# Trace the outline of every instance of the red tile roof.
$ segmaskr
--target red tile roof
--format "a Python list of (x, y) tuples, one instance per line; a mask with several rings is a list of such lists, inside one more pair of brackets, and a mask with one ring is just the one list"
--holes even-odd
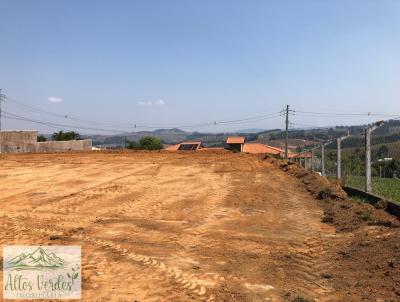
[(181, 145), (179, 144), (175, 144), (177, 145), (172, 145), (165, 148), (165, 150), (170, 151), (174, 151), (178, 150), (179, 146)]
[(228, 137), (227, 141), (225, 142), (228, 144), (244, 144), (245, 140), (245, 137)]
[(311, 152), (304, 152), (303, 153), (299, 153), (293, 154), (294, 155), (290, 157), (293, 158), (291, 157), (295, 158), (311, 158), (312, 156)]
[(276, 154), (278, 155), (284, 153), (284, 151), (278, 148), (262, 144), (258, 143), (248, 143), (244, 144), (243, 152), (255, 154), (265, 154), (263, 153), (272, 154)]

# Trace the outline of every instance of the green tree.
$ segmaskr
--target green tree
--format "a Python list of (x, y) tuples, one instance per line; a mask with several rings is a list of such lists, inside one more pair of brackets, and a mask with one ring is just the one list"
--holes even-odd
[(52, 134), (52, 140), (55, 141), (61, 141), (76, 140), (80, 140), (81, 138), (79, 133), (72, 131), (66, 132), (60, 131)]
[(163, 145), (158, 137), (147, 136), (142, 138), (141, 138), (139, 142), (139, 147), (140, 149), (151, 150), (158, 150), (163, 149)]
[(129, 149), (138, 149), (139, 147), (140, 146), (136, 143), (138, 142), (132, 141), (126, 141), (126, 148)]
[(372, 165), (372, 172), (373, 176), (380, 176), (384, 178), (399, 178), (400, 176), (400, 161), (398, 160), (392, 160), (388, 161), (374, 162)]
[(384, 158), (388, 157), (389, 153), (389, 148), (385, 145), (383, 145), (378, 149), (377, 154), (378, 158)]
[(46, 137), (42, 136), (44, 135), (40, 135), (37, 137), (37, 141), (39, 142), (43, 142), (47, 141)]

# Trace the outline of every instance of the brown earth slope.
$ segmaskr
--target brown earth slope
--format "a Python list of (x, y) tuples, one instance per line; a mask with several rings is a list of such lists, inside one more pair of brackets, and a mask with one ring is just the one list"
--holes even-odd
[[(395, 248), (399, 239), (396, 219), (370, 206), (358, 205), (334, 194), (321, 200), (315, 200), (322, 186), (329, 186), (328, 182), (318, 183), (322, 178), (255, 156), (222, 152), (173, 153), (159, 152), (134, 152), (130, 153), (93, 153), (8, 155), (1, 158), (0, 173), (0, 245), (82, 245), (83, 284), (82, 301), (307, 301), (362, 301), (396, 301), (399, 276), (399, 258)], [(378, 250), (385, 245), (385, 251)]]

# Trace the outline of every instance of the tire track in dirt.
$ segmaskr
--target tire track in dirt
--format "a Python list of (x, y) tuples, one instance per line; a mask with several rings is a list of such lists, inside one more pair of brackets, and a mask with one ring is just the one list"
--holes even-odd
[[(282, 301), (282, 294), (289, 290), (320, 301), (331, 293), (330, 280), (320, 277), (331, 265), (326, 253), (332, 244), (331, 233), (321, 228), (318, 207), (296, 180), (288, 178), (283, 172), (264, 164), (260, 160), (244, 155), (217, 156), (211, 160), (205, 155), (193, 153), (171, 160), (165, 168), (160, 160), (147, 161), (147, 166), (135, 166), (145, 172), (120, 175), (127, 170), (120, 165), (110, 175), (110, 180), (95, 184), (98, 180), (92, 175), (92, 185), (85, 189), (51, 199), (49, 203), (39, 203), (44, 200), (40, 195), (31, 197), (36, 209), (29, 208), (29, 202), (7, 212), (6, 208), (1, 211), (8, 215), (4, 220), (8, 225), (1, 229), (4, 242), (32, 242), (57, 243), (49, 240), (49, 236), (58, 235), (60, 240), (81, 242), (93, 256), (96, 263), (88, 263), (86, 267), (97, 288), (90, 287), (90, 295), (97, 291), (101, 300), (127, 301), (136, 296), (131, 292), (140, 291), (143, 296), (138, 300), (155, 301), (186, 301), (190, 300), (228, 301), (246, 299), (250, 301)], [(119, 274), (124, 274), (130, 287), (126, 292), (119, 292), (117, 297), (112, 295), (111, 285), (104, 283)], [(112, 164), (94, 170), (106, 173)], [(60, 176), (59, 171), (52, 169), (50, 173)], [(75, 173), (87, 173), (82, 169)], [(67, 184), (64, 180), (59, 187)], [(24, 179), (21, 175), (14, 179)]]
[[(180, 286), (182, 290), (188, 291), (192, 294), (196, 295), (199, 300), (206, 301), (213, 301), (215, 297), (211, 294), (207, 295), (208, 286), (214, 286), (213, 282), (206, 280), (196, 279), (193, 274), (188, 274), (174, 267), (169, 267), (163, 262), (151, 256), (139, 254), (122, 247), (121, 244), (117, 244), (109, 240), (105, 240), (92, 237), (81, 234), (74, 234), (69, 237), (77, 241), (82, 241), (91, 243), (97, 246), (101, 249), (104, 249), (116, 252), (121, 255), (142, 265), (153, 268), (171, 279)], [(57, 230), (56, 228), (50, 229), (43, 227), (28, 227), (12, 216), (4, 215), (4, 217), (8, 218), (14, 226), (13, 229), (16, 233), (33, 232), (43, 235), (48, 236), (54, 235), (65, 236), (63, 230)], [(27, 215), (18, 218), (29, 219), (33, 218)]]
[[(71, 237), (77, 239), (89, 242), (98, 245), (102, 248), (106, 248), (117, 251), (123, 255), (127, 255), (132, 260), (140, 262), (141, 264), (160, 269), (162, 271), (164, 271), (167, 276), (172, 279), (184, 290), (189, 291), (193, 294), (200, 296), (202, 300), (213, 300), (211, 295), (208, 298), (202, 297), (206, 294), (207, 290), (206, 286), (212, 285), (216, 278), (203, 278), (206, 280), (197, 279), (194, 274), (187, 274), (176, 268), (166, 266), (165, 263), (161, 262), (155, 258), (145, 255), (135, 253), (126, 249), (122, 249), (121, 245), (117, 245), (111, 241), (107, 241), (100, 239), (94, 239), (88, 236), (82, 235), (71, 235)], [(20, 224), (16, 231), (17, 233), (26, 231), (28, 229), (37, 233), (49, 235), (55, 234), (55, 229), (49, 229), (45, 227), (37, 228), (28, 228)], [(39, 216), (24, 216), (19, 215), (17, 219), (20, 220), (26, 220), (30, 221), (35, 220)], [(106, 193), (110, 193), (109, 187), (103, 188), (105, 187), (96, 186), (96, 190), (102, 191)], [(16, 216), (7, 216), (11, 219), (15, 221)], [(150, 187), (155, 184), (154, 181), (147, 187)], [(59, 231), (62, 237), (63, 231)], [(222, 276), (217, 279), (224, 279)], [(72, 221), (77, 219), (67, 219)], [(122, 207), (126, 207), (125, 203)], [(157, 174), (160, 169), (157, 169)]]
[[(332, 236), (331, 232), (327, 233), (322, 232), (316, 222), (310, 222), (309, 217), (316, 216), (315, 210), (310, 211), (310, 206), (305, 203), (298, 200), (298, 193), (295, 197), (291, 194), (291, 190), (281, 189), (283, 196), (281, 203), (281, 207), (291, 208), (292, 227), (292, 231), (296, 239), (289, 242), (289, 247), (288, 251), (292, 260), (289, 266), (292, 270), (293, 288), (303, 295), (308, 297), (312, 297), (320, 301), (324, 301), (324, 297), (328, 296), (333, 290), (328, 279), (323, 277), (325, 273), (330, 266), (330, 260), (326, 253), (330, 247), (327, 243)], [(308, 198), (305, 192), (303, 197)]]

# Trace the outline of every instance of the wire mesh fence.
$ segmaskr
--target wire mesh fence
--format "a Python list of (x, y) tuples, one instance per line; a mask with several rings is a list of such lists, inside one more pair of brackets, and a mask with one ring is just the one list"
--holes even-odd
[[(341, 181), (343, 184), (364, 190), (365, 188), (365, 175), (366, 177), (365, 162), (366, 159), (365, 154), (365, 139), (362, 133), (356, 133), (343, 138), (342, 137), (341, 144)], [(335, 152), (339, 152), (338, 150)]]
[(371, 168), (372, 192), (387, 197), (387, 198), (400, 201), (400, 120), (392, 120), (385, 123), (380, 127), (371, 133)]
[(328, 178), (338, 180), (344, 185), (349, 186), (373, 193), (387, 199), (400, 201), (400, 120), (389, 120), (364, 126), (343, 128), (315, 129), (307, 131), (303, 130), (292, 130), (289, 137), (293, 139), (303, 139), (304, 143), (300, 148), (292, 149), (292, 158), (307, 169), (320, 173)]

